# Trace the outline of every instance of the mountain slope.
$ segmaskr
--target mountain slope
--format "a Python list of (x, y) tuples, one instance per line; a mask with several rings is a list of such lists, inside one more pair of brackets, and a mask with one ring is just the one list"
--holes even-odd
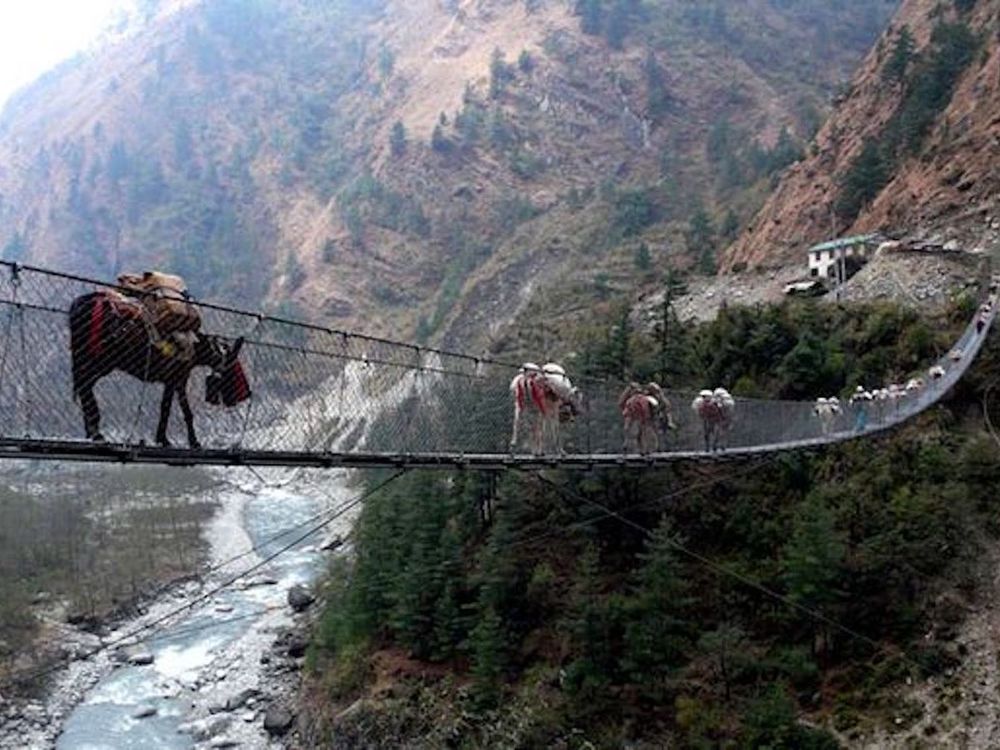
[[(109, 277), (122, 270), (161, 266), (186, 275), (194, 293), (402, 336), (485, 344), (530, 297), (554, 282), (579, 286), (629, 283), (652, 267), (710, 265), (716, 236), (734, 231), (823, 115), (830, 92), (855, 65), (895, 3), (752, 0), (743, 4), (590, 0), (574, 3), (537, 0), (337, 0), (170, 2), (92, 55), (71, 61), (10, 102), (0, 121), (0, 244), (5, 256)], [(687, 235), (688, 220), (699, 212), (721, 228), (700, 244)]]
[[(788, 170), (774, 194), (744, 233), (726, 252), (724, 267), (774, 266), (801, 261), (800, 254), (808, 244), (839, 234), (876, 230), (905, 231), (923, 225), (980, 221), (990, 214), (1000, 175), (995, 168), (1000, 132), (996, 115), (1000, 93), (1000, 46), (998, 40), (1000, 3), (990, 1), (942, 3), (925, 0), (906, 0), (882, 38), (863, 64), (843, 101), (816, 137), (808, 157)], [(913, 54), (904, 53), (907, 36), (913, 40)]]

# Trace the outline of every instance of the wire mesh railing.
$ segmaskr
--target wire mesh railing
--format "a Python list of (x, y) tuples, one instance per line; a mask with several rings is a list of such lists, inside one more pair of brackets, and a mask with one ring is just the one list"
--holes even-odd
[[(638, 454), (638, 444), (626, 435), (619, 405), (621, 382), (580, 381), (584, 407), (572, 422), (549, 421), (550, 432), (542, 433), (539, 415), (526, 412), (520, 444), (510, 446), (513, 411), (511, 384), (519, 365), (406, 344), (206, 303), (195, 303), (202, 317), (198, 351), (162, 353), (147, 325), (121, 318), (113, 309), (85, 314), (71, 332), (70, 311), (76, 300), (117, 289), (101, 281), (0, 261), (0, 444), (3, 456), (45, 453), (46, 444), (60, 447), (53, 454), (97, 459), (104, 450), (136, 459), (160, 460), (158, 443), (169, 442), (177, 451), (209, 463), (255, 463), (270, 455), (272, 463), (309, 463), (308, 456), (380, 456), (414, 464), (473, 461), (478, 457), (533, 458), (540, 452), (548, 460), (614, 460)], [(715, 450), (705, 440), (704, 422), (692, 407), (696, 391), (668, 391), (676, 429), (660, 434), (644, 460), (673, 460), (681, 457), (769, 451), (828, 443), (874, 433), (909, 419), (941, 398), (965, 372), (978, 353), (996, 315), (996, 287), (983, 293), (991, 308), (980, 310), (949, 354), (923, 377), (924, 387), (885, 398), (842, 405), (839, 413), (821, 419), (812, 402), (737, 399)], [(204, 380), (241, 338), (238, 360), (247, 375), (252, 396), (232, 407), (206, 403)], [(182, 398), (172, 403), (166, 431), (157, 435), (163, 411), (163, 381), (174, 383), (179, 393), (189, 396), (193, 435), (187, 435)], [(80, 383), (92, 384), (99, 417), (97, 432), (88, 429)]]

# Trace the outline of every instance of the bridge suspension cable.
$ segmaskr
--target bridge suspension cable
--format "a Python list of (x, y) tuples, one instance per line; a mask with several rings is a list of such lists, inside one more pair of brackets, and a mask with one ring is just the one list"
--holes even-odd
[[(552, 444), (510, 446), (512, 407), (509, 387), (521, 366), (498, 360), (388, 340), (210, 303), (195, 302), (206, 338), (228, 347), (242, 339), (239, 361), (248, 378), (251, 397), (230, 407), (205, 403), (207, 368), (194, 368), (182, 391), (190, 394), (191, 424), (196, 443), (190, 444), (182, 415), (189, 401), (180, 399), (163, 436), (171, 445), (156, 444), (157, 423), (171, 406), (156, 383), (142, 383), (161, 368), (188, 367), (191, 355), (154, 353), (149, 336), (128, 336), (114, 305), (81, 319), (72, 345), (68, 313), (75, 300), (89, 294), (120, 292), (119, 287), (83, 277), (0, 260), (0, 457), (148, 463), (304, 467), (477, 467), (481, 468), (621, 466), (639, 468), (675, 461), (709, 461), (817, 446), (873, 435), (906, 421), (939, 401), (965, 373), (980, 350), (997, 313), (995, 284), (983, 283), (983, 301), (993, 300), (988, 312), (979, 311), (932, 376), (924, 370), (920, 389), (844, 408), (829, 419), (817, 418), (813, 403), (737, 398), (722, 451), (706, 450), (702, 422), (690, 407), (697, 391), (667, 391), (677, 426), (653, 453), (641, 455), (626, 440), (618, 404), (622, 383), (572, 378), (583, 392), (585, 407), (575, 421), (561, 426), (562, 453)], [(101, 443), (86, 438), (84, 411), (98, 411)], [(80, 394), (80, 383), (93, 383), (94, 408)], [(119, 370), (107, 373), (106, 351), (117, 352)]]

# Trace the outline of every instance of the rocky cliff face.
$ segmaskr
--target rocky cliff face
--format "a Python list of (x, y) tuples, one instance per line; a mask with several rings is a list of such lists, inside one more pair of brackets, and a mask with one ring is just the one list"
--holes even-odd
[(855, 65), (893, 9), (895, 3), (752, 0), (746, 3), (516, 0), (217, 0), (145, 3), (151, 14), (92, 54), (72, 60), (11, 101), (0, 119), (0, 245), (4, 256), (108, 277), (122, 270), (161, 266), (186, 276), (196, 295), (259, 304), (339, 325), (449, 342), (487, 341), (539, 291), (559, 287), (553, 296), (579, 300), (671, 265), (688, 266), (698, 254), (686, 232), (689, 218), (700, 211), (718, 227), (748, 217), (776, 169), (825, 113), (830, 93)]
[[(991, 217), (1000, 176), (996, 163), (1000, 150), (1000, 17), (1000, 3), (991, 0), (940, 3), (935, 0), (906, 0), (860, 69), (829, 120), (818, 133), (806, 157), (787, 171), (776, 190), (742, 235), (726, 252), (723, 268), (773, 267), (802, 263), (807, 245), (838, 235), (872, 231), (905, 232), (928, 225), (980, 222)], [(902, 54), (904, 33), (913, 39), (913, 55)], [(849, 199), (854, 190), (862, 190), (854, 207)]]

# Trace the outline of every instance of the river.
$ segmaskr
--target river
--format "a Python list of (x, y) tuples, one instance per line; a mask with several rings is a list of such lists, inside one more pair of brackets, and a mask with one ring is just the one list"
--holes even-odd
[[(337, 527), (303, 541), (243, 581), (223, 591), (140, 641), (139, 647), (153, 654), (153, 664), (145, 666), (120, 665), (98, 680), (67, 718), (56, 745), (59, 750), (179, 749), (200, 746), (269, 747), (269, 738), (263, 727), (265, 707), (273, 700), (261, 657), (269, 651), (277, 635), (293, 622), (286, 595), (291, 585), (312, 583), (323, 570), (326, 556), (318, 546), (332, 534), (347, 534), (352, 518), (337, 519)], [(232, 488), (220, 493), (221, 510), (208, 531), (214, 561), (224, 561), (254, 546), (258, 552), (227, 566), (206, 583), (204, 591), (285, 546), (309, 528), (309, 520), (350, 496), (344, 476), (325, 477), (320, 490), (300, 482), (283, 488), (263, 484), (253, 488)], [(148, 621), (200, 595), (201, 587), (189, 587), (155, 606), (144, 619)], [(218, 710), (247, 689), (260, 691), (234, 710)], [(122, 626), (122, 634), (141, 622)], [(295, 532), (275, 538), (290, 528)]]

